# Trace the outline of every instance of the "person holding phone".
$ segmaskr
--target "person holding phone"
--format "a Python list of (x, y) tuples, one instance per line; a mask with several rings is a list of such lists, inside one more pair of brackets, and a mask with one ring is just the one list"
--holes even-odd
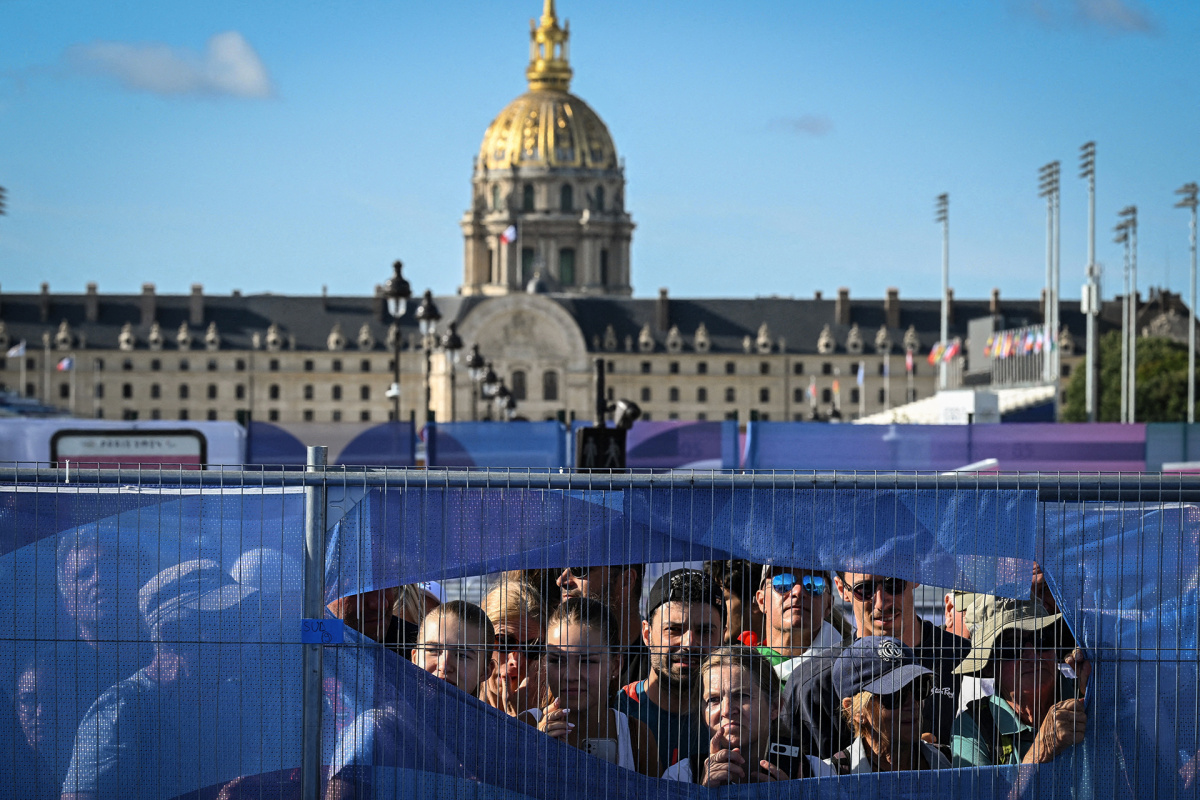
[(969, 703), (953, 724), (951, 743), (955, 767), (1046, 763), (1056, 758), (1083, 739), (1088, 720), (1084, 697), (1092, 666), (1075, 642), (1060, 613), (1051, 613), (1037, 600), (1025, 601), (997, 598), (983, 610), (972, 637), (972, 649), (955, 673), (993, 680), (994, 694)]
[(658, 777), (660, 773), (655, 739), (646, 724), (611, 707), (614, 684), (620, 672), (619, 630), (605, 604), (591, 598), (569, 597), (560, 604), (548, 621), (542, 671), (552, 699), (546, 707), (523, 713), (519, 716), (546, 734), (595, 756), (648, 776)]
[(708, 756), (702, 760), (686, 758), (666, 770), (663, 779), (697, 783), (712, 788), (729, 784), (771, 782), (835, 774), (810, 752), (809, 747), (782, 734), (778, 725), (781, 709), (780, 682), (768, 658), (750, 647), (728, 646), (717, 649), (704, 660), (700, 670), (700, 709), (710, 738)]

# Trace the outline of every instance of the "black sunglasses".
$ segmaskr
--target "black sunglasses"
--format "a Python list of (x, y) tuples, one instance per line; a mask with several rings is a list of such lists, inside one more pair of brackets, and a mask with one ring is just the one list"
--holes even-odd
[(536, 638), (522, 641), (509, 634), (498, 634), (495, 638), (496, 649), (503, 656), (516, 652), (535, 659), (541, 652), (543, 644), (541, 638)]
[(878, 696), (879, 702), (884, 709), (891, 711), (911, 703), (923, 703), (932, 693), (932, 681), (928, 676), (915, 680), (900, 690), (890, 694)]
[(864, 602), (871, 600), (878, 591), (882, 591), (886, 595), (893, 596), (904, 592), (909, 584), (907, 580), (895, 578), (886, 578), (882, 579), (874, 579), (861, 582), (850, 587), (850, 591), (857, 600)]
[(587, 578), (592, 567), (584, 566), (573, 566), (566, 569), (574, 578)]

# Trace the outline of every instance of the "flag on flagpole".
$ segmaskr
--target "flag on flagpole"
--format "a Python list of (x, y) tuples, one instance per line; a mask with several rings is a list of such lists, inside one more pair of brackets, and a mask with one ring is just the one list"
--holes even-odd
[(56, 368), (59, 371), (69, 371), (73, 369), (74, 363), (73, 357), (69, 356), (63, 358), (57, 363)]
[(817, 396), (816, 377), (811, 377), (807, 391), (809, 402), (814, 405), (816, 404)]
[(913, 355), (913, 351), (909, 348), (906, 352), (905, 362), (906, 370), (910, 375), (913, 371), (914, 365)]
[(946, 345), (942, 342), (937, 342), (931, 350), (927, 360), (929, 364), (933, 365), (938, 363), (942, 359), (946, 349)]
[(995, 342), (995, 335), (990, 335), (986, 341), (983, 354), (985, 358), (992, 356), (992, 349)]
[(835, 397), (840, 394), (840, 383), (838, 379), (834, 379), (832, 383), (832, 391)]
[(517, 229), (515, 225), (509, 225), (502, 233), (500, 239), (502, 244), (508, 244), (516, 241), (517, 235)]
[(948, 362), (958, 355), (961, 349), (961, 339), (956, 339), (946, 347), (942, 355), (942, 359), (947, 362)]
[(865, 382), (865, 362), (859, 361), (856, 379), (857, 386), (863, 386)]
[(12, 358), (24, 356), (26, 352), (26, 341), (22, 340), (19, 344), (15, 345), (8, 349), (6, 356)]
[(890, 377), (890, 358), (885, 358), (882, 365), (883, 369), (883, 377), (887, 378)]

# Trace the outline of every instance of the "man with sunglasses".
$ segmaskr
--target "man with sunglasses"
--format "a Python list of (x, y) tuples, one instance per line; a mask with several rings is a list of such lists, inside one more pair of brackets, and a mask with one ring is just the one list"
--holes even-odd
[(862, 573), (840, 571), (835, 574), (835, 585), (841, 597), (852, 605), (858, 637), (879, 636), (895, 637), (912, 649), (916, 662), (932, 672), (932, 692), (922, 709), (922, 734), (931, 734), (936, 744), (949, 744), (952, 725), (958, 709), (960, 678), (954, 672), (970, 650), (970, 642), (918, 616), (915, 608), (914, 591), (918, 584), (902, 579)]
[(619, 626), (620, 640), (621, 669), (618, 678), (621, 685), (645, 679), (650, 673), (650, 653), (642, 637), (643, 622), (639, 612), (644, 570), (640, 564), (605, 566), (575, 566), (562, 570), (556, 582), (563, 599), (571, 597), (598, 599), (606, 605)]
[(757, 650), (769, 660), (781, 680), (786, 683), (793, 671), (807, 660), (827, 655), (842, 643), (841, 635), (828, 619), (832, 598), (832, 585), (828, 573), (811, 570), (767, 566), (754, 599), (764, 615), (764, 638)]

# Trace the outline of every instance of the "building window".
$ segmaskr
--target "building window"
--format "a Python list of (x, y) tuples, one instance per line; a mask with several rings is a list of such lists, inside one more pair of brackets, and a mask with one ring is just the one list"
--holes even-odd
[(179, 360), (179, 371), (190, 371), (190, 363), (188, 359), (184, 358)]
[(245, 371), (247, 366), (246, 360), (241, 358), (237, 358), (235, 362), (235, 367), (236, 371)]
[(533, 266), (535, 255), (534, 249), (530, 247), (523, 247), (521, 250), (521, 282), (523, 287), (531, 281), (533, 277)]
[(708, 398), (707, 393), (707, 389), (704, 387), (698, 387), (696, 395), (696, 401), (699, 403), (706, 403)]
[(802, 403), (805, 399), (805, 390), (800, 387), (796, 387), (793, 391), (793, 402), (798, 403)]
[(268, 412), (268, 420), (272, 422), (278, 422), (280, 417), (278, 409), (270, 409)]
[(209, 421), (213, 421), (217, 420), (217, 411), (214, 409), (209, 409), (207, 412), (207, 418)]
[(651, 421), (651, 414), (648, 412), (644, 412), (642, 415), (642, 419), (647, 422)]
[(878, 403), (883, 405), (886, 401), (886, 390), (882, 388), (878, 390)]
[(575, 250), (572, 248), (562, 248), (559, 252), (559, 281), (564, 286), (572, 286), (576, 283), (575, 266)]
[(534, 188), (532, 184), (527, 183), (523, 185), (522, 196), (522, 210), (528, 212), (534, 210), (535, 206)]
[(70, 396), (70, 387), (69, 383), (62, 383), (59, 387), (59, 395), (60, 399), (68, 399)]
[[(122, 371), (133, 371), (133, 364), (132, 359), (127, 358), (122, 361)], [(29, 367), (33, 367), (32, 359), (30, 359)]]
[(314, 419), (314, 413), (312, 409), (305, 409), (303, 412), (303, 421), (308, 422), (312, 422)]
[(94, 371), (103, 371), (105, 367), (105, 363), (103, 358), (95, 358), (94, 361)]
[(1061, 376), (1065, 378), (1070, 377), (1071, 373), (1071, 364), (1062, 364), (1061, 369)]
[(217, 399), (218, 395), (218, 386), (215, 384), (209, 384), (207, 388), (207, 396), (209, 400)]
[(804, 366), (803, 362), (793, 362), (793, 375), (804, 375)]
[(759, 402), (764, 403), (770, 402), (770, 389), (766, 387), (762, 387), (759, 391)]
[(185, 384), (180, 384), (178, 391), (178, 395), (179, 399), (189, 399), (189, 385)]
[(668, 402), (679, 402), (679, 389), (676, 387), (670, 387), (668, 394)]
[(729, 403), (736, 402), (736, 391), (734, 387), (727, 387), (725, 390), (725, 402)]
[(235, 399), (241, 400), (245, 398), (245, 384), (237, 384), (235, 387)]
[(274, 400), (278, 400), (280, 397), (280, 386), (277, 384), (271, 384), (268, 389), (268, 395), (269, 399)]
[(94, 387), (94, 397), (98, 399), (104, 398), (104, 384), (100, 383), (96, 383)]
[(821, 396), (823, 403), (828, 403), (832, 402), (832, 393), (830, 388), (826, 388), (822, 390)]
[(736, 365), (734, 361), (729, 361), (725, 363), (725, 374), (729, 375), (736, 374)]
[(211, 372), (218, 370), (218, 363), (216, 359), (209, 359), (207, 362), (207, 370)]
[(669, 362), (669, 374), (679, 374), (680, 369), (680, 365), (678, 361)]
[(331, 418), (333, 422), (342, 422), (342, 414), (341, 410), (333, 410)]
[(128, 383), (124, 383), (122, 386), (122, 397), (125, 399), (131, 399), (133, 396), (133, 389), (132, 384)]
[(765, 361), (760, 362), (760, 375), (770, 375), (770, 363)]
[(597, 211), (603, 211), (605, 206), (605, 190), (603, 185), (599, 185), (596, 187), (595, 198), (595, 206)]
[(670, 412), (668, 415), (668, 420), (677, 420), (680, 418), (679, 417), (678, 413), (674, 412)]
[(829, 375), (833, 373), (833, 365), (829, 362), (822, 362), (821, 373), (823, 375)]
[(651, 402), (651, 391), (650, 387), (642, 387), (640, 393), (640, 397), (642, 402)]
[(641, 361), (640, 364), (640, 370), (642, 374), (651, 374), (651, 361)]
[(331, 388), (331, 399), (335, 401), (340, 401), (342, 398), (342, 387), (339, 385), (333, 385)]
[(599, 266), (600, 274), (599, 278), (601, 284), (607, 286), (609, 282), (609, 261), (607, 249), (600, 249)]
[(313, 359), (305, 359), (303, 367), (305, 372), (310, 372), (314, 371), (315, 365)]
[(511, 375), (511, 391), (513, 399), (517, 401), (524, 401), (527, 397), (527, 377), (525, 371), (521, 370), (514, 370)]
[(571, 184), (563, 184), (560, 190), (560, 210), (563, 212), (569, 212), (573, 211), (573, 190)]
[(702, 361), (697, 363), (697, 374), (702, 375), (706, 375), (708, 372), (708, 365), (706, 361)]
[(707, 414), (704, 412), (699, 412), (696, 416), (697, 421), (707, 421)]
[(362, 410), (360, 413), (360, 421), (365, 422), (369, 422), (371, 417), (369, 410)]
[(159, 399), (161, 396), (161, 388), (159, 384), (155, 383), (150, 385), (150, 399)]
[(314, 400), (314, 387), (311, 385), (305, 385), (303, 388), (303, 400)]
[(279, 371), (280, 367), (280, 361), (277, 359), (270, 359), (268, 365), (269, 371), (275, 372)]
[(878, 366), (878, 374), (881, 376), (885, 376), (888, 372), (886, 362), (881, 362)]
[(495, 210), (500, 208), (500, 186), (494, 183), (491, 188), (491, 208)]
[(908, 402), (915, 402), (918, 398), (918, 394), (916, 388), (908, 389)]
[(150, 367), (151, 371), (161, 371), (161, 360), (156, 358), (150, 361)]
[(850, 402), (853, 404), (857, 404), (860, 399), (860, 390), (856, 387), (851, 389), (850, 394)]
[(178, 416), (178, 419), (182, 421), (187, 421), (189, 418), (189, 413), (187, 409), (180, 409)]
[(161, 420), (161, 412), (159, 408), (155, 408), (150, 410), (150, 420)]
[(370, 385), (361, 385), (360, 388), (360, 400), (365, 401), (369, 401), (371, 392), (370, 391)]
[(331, 370), (334, 372), (342, 372), (342, 363), (341, 359), (333, 359), (331, 362)]
[(612, 360), (608, 360), (606, 366), (606, 373), (611, 374), (615, 372), (615, 362)]
[(95, 412), (95, 418), (100, 419), (104, 419), (104, 412), (103, 408), (97, 408)]
[(371, 371), (371, 363), (370, 359), (362, 359), (360, 362), (360, 372), (366, 373)]
[(770, 414), (764, 411), (760, 411), (758, 416), (760, 421), (765, 422), (770, 420)]
[(543, 401), (557, 401), (559, 398), (558, 377), (558, 373), (552, 370), (548, 370), (543, 373)]

